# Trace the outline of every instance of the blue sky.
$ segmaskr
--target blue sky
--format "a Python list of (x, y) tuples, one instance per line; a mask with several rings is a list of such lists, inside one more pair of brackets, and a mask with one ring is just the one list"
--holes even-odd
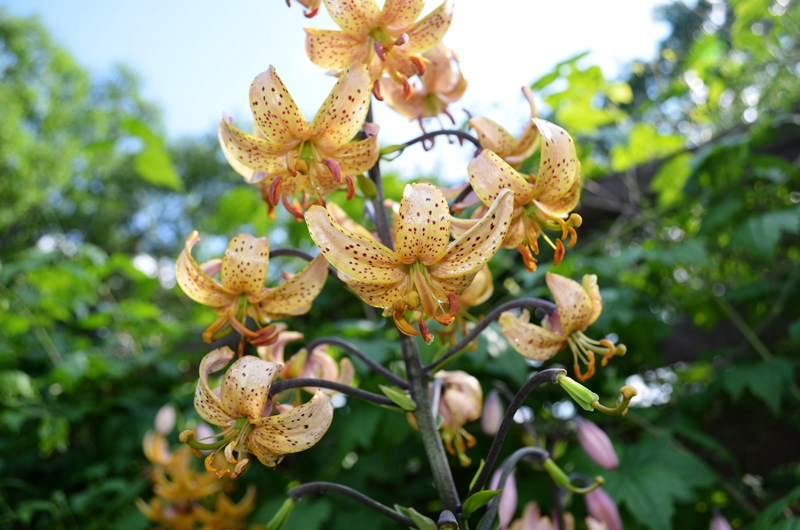
[[(16, 15), (39, 14), (58, 42), (75, 56), (78, 62), (99, 75), (109, 72), (113, 64), (120, 62), (132, 67), (143, 79), (143, 96), (161, 106), (168, 137), (213, 132), (223, 112), (232, 115), (242, 128), (250, 129), (247, 95), (250, 81), (273, 64), (309, 121), (335, 81), (305, 58), (303, 27), (336, 28), (323, 9), (315, 19), (306, 20), (298, 3), (288, 8), (283, 0), (169, 0), (138, 0), (134, 2), (110, 2), (106, 0), (5, 0), (2, 4)], [(587, 60), (613, 75), (633, 59), (652, 59), (657, 41), (668, 33), (668, 25), (653, 20), (653, 8), (664, 0), (564, 0), (556, 3), (539, 0), (496, 0), (490, 9), (486, 0), (456, 0), (454, 21), (444, 43), (457, 51), (470, 88), (456, 110), (466, 106), (472, 114), (490, 117), (514, 133), (522, 127), (529, 112), (519, 89), (549, 70), (558, 62), (585, 50), (592, 51)], [(383, 142), (399, 142), (418, 134), (417, 126), (395, 116), (381, 104), (374, 109)], [(444, 161), (451, 155), (445, 154), (408, 160), (402, 172), (452, 172)], [(472, 153), (452, 147), (458, 158), (468, 159)], [(439, 2), (427, 2), (426, 11), (433, 9)]]

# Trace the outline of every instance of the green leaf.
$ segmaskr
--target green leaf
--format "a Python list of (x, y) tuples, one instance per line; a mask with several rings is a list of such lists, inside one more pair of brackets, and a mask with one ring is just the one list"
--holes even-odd
[(476, 511), (491, 501), (492, 498), (502, 492), (502, 490), (484, 490), (475, 493), (464, 501), (462, 508), (462, 515), (467, 518)]
[(731, 245), (743, 247), (745, 251), (753, 257), (762, 257), (770, 262), (774, 261), (777, 247), (783, 233), (796, 234), (800, 231), (800, 208), (769, 212), (759, 216), (750, 218), (740, 225), (734, 233), (731, 239)]
[(122, 128), (131, 135), (139, 138), (143, 143), (143, 148), (134, 156), (134, 168), (141, 178), (151, 184), (164, 187), (178, 191), (183, 190), (183, 183), (174, 166), (162, 138), (158, 136), (141, 120), (134, 118), (126, 118), (121, 121)]
[[(749, 530), (766, 530), (774, 528), (771, 524), (789, 507), (795, 504), (800, 498), (800, 486), (797, 486), (786, 495), (769, 506), (748, 526)], [(792, 519), (796, 522), (798, 519)]]
[(673, 157), (661, 166), (651, 182), (651, 189), (658, 194), (658, 202), (659, 206), (666, 207), (674, 204), (682, 199), (685, 185), (692, 173), (692, 168), (691, 163), (693, 156), (688, 153), (682, 153)]
[(411, 397), (407, 395), (405, 391), (397, 387), (384, 385), (378, 385), (380, 389), (387, 397), (404, 410), (412, 412), (416, 409), (416, 404)]
[(768, 361), (735, 366), (722, 374), (721, 379), (723, 387), (734, 401), (738, 401), (746, 388), (755, 396), (759, 398), (771, 409), (773, 413), (778, 414), (781, 397), (793, 380), (794, 364), (784, 358), (774, 358)]
[(631, 130), (627, 144), (615, 145), (611, 150), (611, 168), (618, 172), (654, 159), (671, 154), (685, 147), (685, 139), (679, 136), (671, 135), (661, 135), (652, 124), (638, 123)]
[(473, 488), (485, 465), (485, 460), (481, 459), (479, 466), (474, 475), (471, 481), (469, 486), (470, 490)]
[(419, 530), (437, 530), (437, 526), (435, 522), (431, 519), (423, 515), (417, 511), (413, 508), (406, 508), (407, 514), (414, 522)]

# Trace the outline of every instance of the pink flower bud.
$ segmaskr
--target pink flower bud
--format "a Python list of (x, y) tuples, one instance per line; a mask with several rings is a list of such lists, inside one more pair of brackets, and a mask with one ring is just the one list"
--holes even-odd
[(726, 519), (722, 515), (718, 514), (713, 517), (708, 530), (732, 530), (732, 528)]
[(165, 436), (169, 434), (174, 427), (176, 419), (176, 411), (172, 405), (163, 405), (156, 414), (154, 425), (155, 423), (155, 428), (158, 433)]
[(494, 436), (498, 431), (502, 422), (504, 413), (503, 405), (497, 390), (491, 390), (487, 396), (484, 405), (483, 413), (481, 417), (481, 427), (484, 433), (488, 436)]
[[(504, 486), (503, 491), (499, 496), (499, 508), (500, 530), (506, 530), (513, 517), (516, 510), (517, 502), (518, 498), (514, 475), (512, 472), (508, 477)], [(498, 489), (502, 470), (498, 469), (493, 475), (490, 484), (490, 489)]]
[(577, 437), (580, 444), (588, 456), (599, 465), (605, 469), (612, 470), (618, 467), (619, 463), (617, 455), (613, 446), (607, 435), (597, 425), (590, 421), (577, 417), (576, 420), (578, 422)]
[(601, 488), (598, 488), (584, 496), (584, 500), (589, 514), (594, 518), (606, 524), (608, 530), (622, 530), (622, 523), (616, 505), (609, 495)]

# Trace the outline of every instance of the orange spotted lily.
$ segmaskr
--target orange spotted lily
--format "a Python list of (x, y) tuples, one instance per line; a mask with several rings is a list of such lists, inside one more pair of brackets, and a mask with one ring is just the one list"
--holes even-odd
[[(341, 187), (347, 187), (349, 200), (355, 192), (354, 176), (369, 170), (378, 159), (379, 151), (376, 136), (351, 142), (363, 125), (369, 108), (370, 79), (364, 65), (355, 65), (342, 75), (310, 124), (304, 118), (273, 67), (256, 77), (250, 88), (250, 105), (255, 121), (255, 134), (248, 134), (234, 127), (227, 118), (221, 121), (218, 134), (222, 150), (231, 166), (249, 183), (259, 186), (270, 207), (270, 214), (279, 201), (297, 218), (302, 220), (303, 210), (313, 203), (324, 204), (323, 198)], [(302, 204), (293, 198), (302, 193)]]
[[(215, 443), (208, 443), (195, 439), (195, 431), (184, 431), (180, 437), (182, 442), (187, 443), (195, 450), (224, 450), (225, 458), (232, 467), (215, 468), (213, 462), (215, 453), (209, 454), (205, 460), (206, 468), (221, 477), (230, 473), (231, 478), (236, 478), (244, 472), (249, 462), (248, 454), (254, 454), (262, 464), (268, 467), (275, 467), (286, 454), (295, 453), (308, 449), (317, 443), (330, 426), (333, 414), (333, 407), (328, 396), (319, 390), (308, 402), (276, 415), (272, 415), (273, 409), (277, 409), (269, 394), (271, 384), (280, 373), (282, 366), (265, 361), (255, 356), (249, 355), (237, 359), (227, 370), (220, 386), (214, 389), (209, 386), (208, 375), (223, 368), (234, 356), (233, 351), (224, 346), (209, 353), (201, 361), (194, 402), (196, 410), (203, 420), (224, 430), (218, 435), (223, 438)], [(234, 450), (238, 452), (238, 459), (233, 455)]]
[(364, 302), (374, 307), (383, 308), (385, 316), (392, 315), (399, 331), (412, 337), (419, 334), (409, 323), (408, 311), (412, 320), (416, 320), (426, 343), (434, 341), (424, 320), (431, 318), (446, 326), (453, 322), (458, 311), (457, 297), (470, 285), (476, 275), (498, 250), (507, 233), (513, 208), (512, 192), (503, 189), (482, 218), (470, 229), (453, 241), (449, 241), (451, 219), (447, 202), (439, 189), (427, 183), (418, 183), (405, 186), (395, 228), (396, 250), (391, 250), (372, 238), (342, 228), (324, 208), (313, 206), (305, 213), (310, 235), (322, 253), (339, 272), (342, 279)]
[(523, 87), (522, 91), (531, 108), (531, 118), (517, 139), (504, 128), (488, 118), (478, 117), (470, 119), (469, 124), (477, 133), (479, 142), (483, 149), (492, 151), (517, 170), (523, 162), (532, 155), (537, 146), (539, 138), (539, 130), (532, 120), (539, 117), (532, 91), (527, 87)]
[(476, 442), (475, 438), (464, 429), (464, 425), (481, 417), (483, 402), (483, 394), (480, 384), (476, 378), (463, 371), (440, 371), (435, 374), (436, 382), (442, 385), (441, 394), (438, 407), (438, 412), (443, 419), (442, 428), (442, 438), (449, 453), (457, 456), (462, 466), (470, 466), (471, 460), (466, 454), (466, 448), (473, 447)]
[(422, 55), (428, 63), (424, 74), (420, 75), (421, 87), (413, 89), (411, 93), (407, 98), (402, 86), (392, 83), (388, 84), (384, 94), (386, 102), (397, 112), (411, 120), (418, 120), (422, 128), (424, 118), (433, 118), (443, 114), (447, 115), (454, 124), (456, 122), (446, 107), (462, 97), (467, 87), (467, 82), (460, 69), (457, 56), (440, 42), (432, 49)]
[[(275, 341), (279, 330), (273, 325), (262, 327), (273, 319), (305, 314), (310, 310), (311, 304), (323, 287), (327, 276), (327, 263), (324, 257), (318, 256), (300, 272), (278, 287), (271, 289), (265, 287), (269, 256), (269, 243), (267, 238), (256, 238), (247, 234), (240, 234), (231, 240), (222, 259), (215, 259), (202, 264), (197, 263), (190, 252), (200, 239), (196, 230), (187, 238), (184, 250), (178, 258), (176, 266), (176, 276), (178, 284), (191, 299), (212, 309), (221, 316), (203, 333), (203, 340), (209, 344), (235, 329), (242, 337), (240, 344), (240, 356), (243, 351), (245, 339), (256, 346), (268, 344)], [(252, 317), (260, 329), (256, 331), (250, 330), (245, 326), (246, 316)], [(217, 272), (220, 276), (220, 281), (212, 278)]]
[[(583, 332), (596, 321), (602, 310), (602, 302), (597, 284), (597, 275), (585, 275), (581, 284), (566, 277), (547, 272), (546, 282), (555, 299), (557, 308), (544, 318), (541, 326), (530, 324), (530, 313), (524, 310), (519, 318), (510, 312), (504, 312), (499, 319), (502, 332), (515, 350), (527, 358), (537, 361), (547, 361), (568, 344), (573, 354), (575, 375), (581, 382), (595, 375), (595, 354), (601, 354), (603, 367), (613, 355), (625, 355), (626, 347), (622, 344), (616, 346), (609, 340), (594, 340), (586, 336)], [(587, 373), (581, 373), (581, 364), (587, 365)]]
[(452, 20), (453, 0), (447, 0), (421, 20), (417, 21), (424, 7), (424, 0), (387, 0), (380, 11), (375, 0), (324, 0), (331, 18), (342, 30), (329, 30), (306, 28), (306, 52), (312, 63), (329, 70), (339, 71), (355, 64), (364, 64), (368, 66), (373, 92), (378, 99), (382, 99), (380, 80), (384, 70), (393, 81), (403, 86), (405, 95), (411, 95), (411, 86), (407, 78), (417, 74), (422, 75), (426, 69), (425, 60), (419, 55), (434, 47), (446, 33)]
[[(541, 135), (541, 156), (538, 175), (524, 175), (518, 172), (497, 154), (489, 150), (485, 150), (469, 163), (469, 178), (473, 189), (485, 206), (491, 204), (501, 190), (513, 189), (515, 209), (511, 227), (503, 246), (509, 248), (517, 247), (528, 271), (533, 272), (537, 267), (535, 255), (539, 252), (538, 241), (542, 237), (555, 251), (554, 264), (559, 264), (565, 253), (564, 243), (569, 239), (568, 247), (572, 247), (577, 241), (577, 234), (574, 228), (581, 225), (581, 216), (570, 211), (578, 204), (580, 193), (580, 168), (573, 140), (563, 129), (545, 120), (534, 118), (531, 122)], [(545, 234), (544, 229), (561, 231), (560, 237), (554, 242)], [(457, 225), (462, 230), (476, 221), (460, 220)]]

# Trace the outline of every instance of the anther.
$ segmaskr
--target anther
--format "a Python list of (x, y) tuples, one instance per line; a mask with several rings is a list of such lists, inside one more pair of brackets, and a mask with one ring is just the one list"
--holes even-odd
[(328, 158), (323, 158), (322, 161), (329, 169), (333, 177), (334, 181), (338, 184), (342, 182), (342, 174), (341, 169), (335, 160)]

